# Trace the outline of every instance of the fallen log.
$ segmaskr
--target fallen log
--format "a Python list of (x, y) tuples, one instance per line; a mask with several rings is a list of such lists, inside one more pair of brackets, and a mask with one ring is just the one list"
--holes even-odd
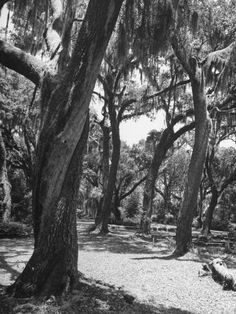
[[(211, 262), (207, 264), (203, 264), (202, 267), (203, 271), (207, 274), (211, 274), (214, 281), (215, 281), (223, 285), (223, 289), (226, 290), (231, 290), (236, 291), (236, 279), (227, 267), (226, 263), (221, 259), (220, 258), (216, 258)], [(203, 275), (204, 274), (200, 275), (203, 276)]]

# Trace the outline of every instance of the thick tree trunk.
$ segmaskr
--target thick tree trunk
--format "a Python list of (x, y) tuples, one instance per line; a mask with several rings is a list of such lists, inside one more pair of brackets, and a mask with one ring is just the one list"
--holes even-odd
[(0, 221), (7, 223), (10, 221), (11, 209), (12, 204), (11, 199), (11, 185), (8, 178), (6, 163), (6, 151), (4, 141), (3, 139), (1, 129), (0, 131)]
[(87, 117), (90, 100), (102, 59), (121, 6), (123, 0), (106, 0), (100, 1), (90, 0), (88, 7), (67, 71), (61, 77), (51, 78), (48, 74), (44, 78), (41, 90), (41, 130), (37, 147), (37, 154), (35, 180), (33, 196), (33, 207), (35, 246), (33, 254), (23, 272), (8, 290), (16, 296), (22, 296), (40, 295), (44, 296), (57, 295), (72, 287), (77, 275), (77, 257), (78, 253), (76, 225), (76, 209), (81, 171), (82, 157), (87, 138), (88, 126), (88, 121)]
[[(33, 295), (40, 296), (60, 295), (62, 292), (67, 291), (72, 288), (77, 279), (78, 274), (77, 271), (78, 246), (77, 241), (76, 218), (76, 212), (78, 197), (78, 188), (82, 170), (82, 156), (84, 148), (86, 144), (88, 133), (88, 121), (85, 125), (83, 133), (71, 160), (65, 179), (59, 199), (49, 213), (43, 212), (41, 227), (36, 235), (34, 252), (21, 275), (17, 278), (16, 282), (7, 291), (17, 297), (25, 297)], [(37, 198), (33, 200), (40, 202), (41, 200)]]
[(197, 201), (198, 192), (201, 180), (202, 173), (206, 155), (211, 124), (207, 113), (207, 109), (202, 69), (195, 64), (196, 68), (194, 71), (194, 77), (191, 78), (195, 117), (195, 139), (185, 187), (184, 196), (182, 206), (179, 213), (176, 235), (176, 244), (175, 255), (184, 255), (189, 249), (191, 245), (192, 231), (192, 223)]
[(202, 219), (203, 223), (201, 233), (206, 239), (210, 233), (212, 220), (214, 211), (216, 207), (218, 200), (219, 194), (216, 188), (214, 187), (212, 187), (212, 194), (210, 203), (205, 213), (204, 214), (205, 217)]

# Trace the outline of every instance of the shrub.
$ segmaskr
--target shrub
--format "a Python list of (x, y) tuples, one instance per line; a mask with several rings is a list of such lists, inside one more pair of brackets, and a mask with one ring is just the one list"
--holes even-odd
[(135, 192), (133, 192), (129, 197), (127, 200), (126, 207), (126, 217), (128, 218), (132, 218), (140, 214), (140, 206), (141, 208), (139, 193)]
[(9, 223), (0, 223), (0, 238), (14, 238), (28, 236), (31, 234), (31, 228), (23, 224), (16, 222), (11, 222)]

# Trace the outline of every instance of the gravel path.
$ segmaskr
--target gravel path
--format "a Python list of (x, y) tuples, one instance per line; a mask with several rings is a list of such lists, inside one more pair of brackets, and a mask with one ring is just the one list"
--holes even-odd
[[(81, 243), (79, 253), (79, 269), (87, 276), (122, 288), (135, 296), (138, 300), (150, 303), (160, 308), (174, 308), (191, 313), (208, 314), (219, 314), (223, 313), (231, 314), (236, 313), (236, 292), (228, 291), (223, 291), (221, 286), (213, 281), (211, 277), (198, 277), (198, 271), (202, 269), (201, 264), (209, 259), (204, 255), (199, 256), (198, 252), (186, 254), (184, 257), (176, 259), (169, 259), (167, 253), (171, 251), (171, 240), (162, 241), (155, 243), (155, 246), (132, 236), (132, 232), (122, 232), (113, 233), (107, 237), (96, 238), (81, 231), (80, 234)], [(236, 274), (236, 269), (231, 270)], [(219, 256), (216, 252), (214, 257)]]
[[(231, 314), (236, 313), (236, 292), (228, 291), (223, 291), (221, 286), (216, 283), (209, 277), (199, 277), (198, 272), (201, 268), (201, 263), (209, 260), (209, 255), (200, 253), (196, 250), (179, 259), (171, 259), (167, 256), (171, 251), (173, 242), (172, 238), (159, 239), (154, 245), (151, 243), (134, 236), (132, 231), (122, 230), (114, 230), (106, 237), (86, 234), (85, 230), (88, 226), (87, 223), (79, 224), (79, 269), (85, 276), (123, 289), (129, 293), (135, 296), (137, 300), (151, 304), (160, 309), (166, 309), (166, 313), (172, 313), (170, 309), (175, 309), (173, 313), (226, 314)], [(0, 240), (0, 284), (9, 284), (23, 268), (32, 251), (32, 240), (28, 239), (14, 240)], [(232, 267), (232, 271), (236, 274), (236, 267), (234, 263), (226, 263)], [(214, 257), (212, 254), (210, 259), (220, 255), (215, 252)]]

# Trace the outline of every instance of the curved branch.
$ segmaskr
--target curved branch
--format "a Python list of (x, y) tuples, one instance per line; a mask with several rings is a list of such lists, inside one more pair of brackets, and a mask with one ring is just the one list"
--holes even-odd
[(39, 60), (27, 53), (26, 53), (20, 49), (13, 46), (1, 40), (0, 41), (0, 63), (5, 66), (9, 68), (24, 76), (31, 81), (37, 85), (39, 84), (40, 80), (41, 77), (45, 68), (45, 64), (44, 64)]
[(191, 124), (186, 125), (178, 130), (178, 131), (174, 133), (173, 138), (172, 142), (171, 140), (171, 144), (170, 146), (182, 135), (187, 132), (195, 128), (195, 121), (193, 122), (189, 123)]
[(155, 97), (161, 96), (163, 94), (180, 86), (186, 85), (190, 83), (191, 82), (190, 79), (185, 80), (181, 81), (180, 81), (175, 84), (176, 85), (171, 85), (151, 95), (145, 97), (144, 99), (145, 101), (151, 99)]
[(139, 181), (135, 183), (131, 189), (120, 197), (120, 200), (122, 200), (131, 194), (140, 184), (146, 180), (147, 176), (144, 176), (144, 177), (139, 180)]

